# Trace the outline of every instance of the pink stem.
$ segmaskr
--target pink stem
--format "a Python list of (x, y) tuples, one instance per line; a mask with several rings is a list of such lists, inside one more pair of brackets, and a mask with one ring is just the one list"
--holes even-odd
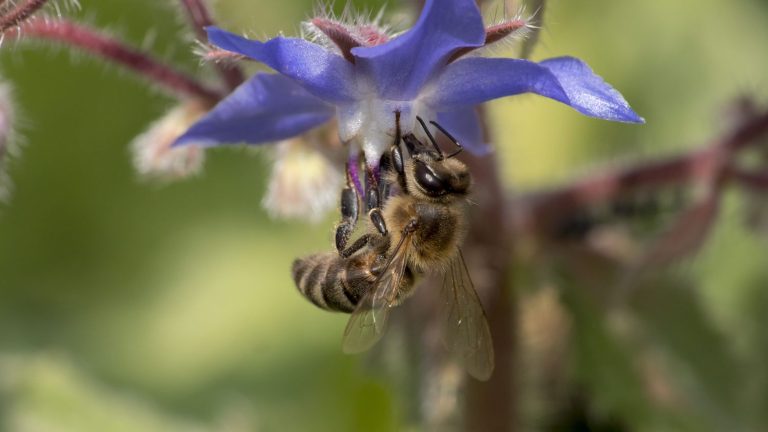
[[(556, 223), (565, 215), (571, 214), (584, 207), (611, 200), (639, 187), (650, 187), (671, 184), (683, 184), (707, 179), (712, 173), (713, 165), (724, 164), (735, 153), (756, 142), (756, 138), (768, 133), (768, 111), (743, 123), (728, 134), (714, 141), (709, 147), (668, 159), (650, 162), (631, 167), (608, 170), (573, 183), (566, 187), (554, 191), (531, 195), (515, 200), (511, 208), (517, 212), (515, 232), (538, 232), (546, 237)], [(737, 172), (730, 168), (722, 170), (722, 180), (735, 179), (755, 187), (763, 184), (764, 176)]]
[[(519, 31), (526, 29), (528, 25), (528, 21), (524, 19), (514, 19), (502, 23), (486, 27), (485, 32), (485, 41), (483, 46), (487, 46)], [(449, 59), (448, 62), (450, 63), (472, 51), (476, 50), (479, 47), (473, 47), (471, 48), (462, 48), (455, 51)]]
[(756, 173), (744, 171), (743, 170), (731, 169), (728, 173), (730, 178), (751, 189), (764, 192), (768, 192), (768, 173)]
[(490, 380), (484, 383), (470, 378), (467, 382), (465, 408), (465, 431), (499, 431), (508, 432), (518, 430), (519, 403), (517, 382), (519, 375), (517, 320), (516, 298), (517, 294), (514, 284), (514, 266), (510, 265), (516, 244), (509, 220), (501, 178), (496, 159), (491, 157), (466, 159), (472, 173), (476, 192), (472, 197), (478, 204), (473, 210), (468, 234), (463, 249), (467, 260), (472, 269), (475, 286), (485, 305), (487, 317), (493, 338), (495, 369)]
[(6, 31), (4, 37), (17, 38), (22, 35), (55, 41), (71, 47), (75, 47), (125, 67), (146, 78), (151, 82), (159, 84), (173, 94), (189, 96), (200, 98), (212, 104), (220, 100), (223, 94), (206, 86), (194, 78), (161, 62), (145, 53), (127, 45), (119, 40), (96, 31), (80, 24), (64, 20), (34, 19), (26, 22), (18, 28)]
[[(208, 38), (205, 28), (214, 24), (213, 20), (209, 11), (203, 0), (181, 0), (182, 7), (185, 9), (190, 19), (193, 29), (199, 40), (207, 42)], [(215, 66), (218, 73), (227, 86), (232, 90), (244, 82), (245, 78), (241, 69), (236, 64), (216, 64)]]
[(4, 32), (10, 28), (19, 25), (46, 4), (49, 0), (26, 0), (14, 6), (5, 14), (0, 19), (0, 33)]

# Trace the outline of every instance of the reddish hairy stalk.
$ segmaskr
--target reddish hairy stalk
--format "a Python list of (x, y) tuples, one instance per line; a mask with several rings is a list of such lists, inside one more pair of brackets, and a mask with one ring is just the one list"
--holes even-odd
[(205, 51), (202, 55), (203, 60), (207, 62), (234, 62), (238, 61), (249, 60), (248, 58), (240, 54), (229, 51), (218, 49), (210, 49)]
[(0, 18), (0, 33), (4, 32), (10, 28), (19, 25), (24, 21), (32, 16), (36, 12), (46, 4), (49, 0), (26, 0), (13, 6), (8, 12), (3, 14)]
[(718, 181), (734, 180), (756, 187), (763, 185), (764, 175), (760, 174), (756, 175), (732, 169), (729, 164), (732, 155), (753, 143), (758, 142), (757, 138), (768, 134), (768, 111), (745, 121), (729, 133), (714, 141), (706, 148), (671, 158), (642, 164), (626, 168), (618, 168), (605, 171), (582, 180), (573, 182), (568, 186), (558, 190), (533, 195), (517, 200), (513, 203), (513, 209), (517, 211), (515, 233), (535, 232), (544, 237), (549, 237), (554, 227), (562, 217), (583, 208), (610, 201), (637, 188), (679, 184), (689, 184), (693, 182), (710, 180), (714, 169), (720, 166)]
[[(517, 32), (526, 30), (529, 22), (525, 19), (518, 18), (494, 25), (485, 28), (485, 39), (483, 47), (489, 45), (505, 38)], [(456, 51), (450, 58), (448, 62), (452, 62), (478, 48), (463, 48)]]
[(351, 52), (352, 49), (361, 45), (350, 33), (346, 27), (335, 21), (323, 18), (315, 18), (311, 20), (312, 24), (330, 39), (340, 50), (346, 60), (353, 64), (355, 63), (355, 59)]
[(509, 35), (527, 27), (528, 23), (526, 19), (515, 19), (499, 24), (490, 26), (486, 28), (485, 45), (487, 45), (498, 41)]
[[(186, 10), (197, 38), (206, 43), (208, 39), (205, 28), (214, 24), (213, 20), (209, 11), (203, 0), (180, 0), (182, 7)], [(215, 64), (217, 72), (228, 87), (232, 90), (239, 86), (245, 79), (244, 75), (241, 69), (235, 64), (230, 63), (226, 64)]]
[(202, 99), (212, 104), (220, 100), (223, 95), (219, 92), (208, 87), (194, 78), (161, 62), (145, 53), (127, 45), (116, 39), (74, 22), (63, 20), (34, 19), (26, 22), (17, 28), (6, 31), (4, 37), (17, 38), (21, 35), (54, 41), (71, 47), (75, 47), (89, 53), (123, 66), (154, 83), (158, 84), (175, 95), (191, 96)]

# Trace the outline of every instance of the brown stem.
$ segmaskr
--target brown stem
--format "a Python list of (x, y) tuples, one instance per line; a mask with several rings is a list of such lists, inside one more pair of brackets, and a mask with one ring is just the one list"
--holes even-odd
[[(208, 37), (205, 28), (214, 24), (213, 20), (204, 0), (180, 0), (182, 7), (186, 10), (197, 38), (201, 41), (208, 42)], [(216, 71), (231, 91), (244, 82), (245, 78), (241, 69), (235, 64), (227, 63), (215, 64)]]
[[(467, 382), (465, 431), (513, 431), (517, 429), (518, 407), (516, 370), (517, 340), (517, 316), (511, 264), (514, 247), (514, 238), (509, 234), (511, 226), (507, 212), (505, 191), (495, 157), (489, 156), (479, 158), (469, 157), (466, 161), (474, 180), (472, 198), (476, 205), (470, 221), (470, 227), (464, 247), (466, 258), (474, 272), (475, 286), (485, 308), (493, 340), (495, 360), (495, 369), (490, 380), (483, 382), (472, 379)], [(486, 43), (492, 43), (524, 27), (527, 23), (523, 20), (513, 20), (497, 26), (491, 26), (486, 29)], [(478, 107), (486, 142), (492, 142), (483, 107)], [(477, 0), (478, 6), (482, 6), (483, 0)]]
[(204, 28), (213, 24), (213, 21), (207, 7), (205, 5), (202, 0), (180, 0), (182, 6), (186, 11), (190, 19), (194, 31), (197, 37), (202, 40), (207, 40), (207, 34)]
[(0, 18), (0, 33), (4, 32), (10, 28), (19, 25), (46, 4), (49, 0), (26, 0), (14, 6)]
[[(466, 152), (459, 157), (466, 162), (473, 177), (468, 229), (467, 236), (461, 247), (472, 281), (485, 309), (492, 336), (495, 358), (495, 369), (487, 382), (479, 382), (462, 371), (463, 385), (455, 380), (455, 375), (446, 372), (445, 349), (441, 341), (438, 308), (435, 296), (441, 289), (442, 277), (426, 278), (408, 305), (416, 321), (430, 323), (419, 342), (422, 370), (420, 403), (425, 430), (456, 430), (456, 425), (463, 419), (466, 431), (513, 431), (517, 425), (516, 350), (517, 344), (516, 335), (517, 316), (514, 303), (515, 293), (511, 286), (512, 235), (507, 235), (511, 226), (508, 219), (504, 192), (495, 157), (473, 157)], [(463, 401), (463, 415), (455, 409), (446, 409), (445, 399)], [(452, 142), (440, 142), (440, 148), (451, 148)], [(456, 394), (462, 387), (467, 391), (462, 395)]]
[(40, 19), (33, 19), (16, 28), (5, 31), (4, 38), (19, 38), (21, 35), (54, 41), (71, 47), (75, 47), (92, 54), (123, 66), (154, 83), (158, 84), (175, 95), (191, 96), (202, 99), (209, 103), (216, 103), (223, 95), (219, 92), (208, 87), (189, 75), (161, 62), (145, 53), (127, 45), (121, 41), (80, 24), (64, 20)]
[(515, 295), (511, 282), (512, 277), (510, 265), (513, 247), (513, 235), (507, 235), (509, 228), (503, 190), (495, 158), (487, 157), (467, 160), (475, 180), (472, 199), (477, 203), (464, 249), (468, 264), (472, 270), (476, 288), (483, 301), (493, 337), (495, 354), (495, 371), (488, 382), (468, 381), (466, 400), (466, 431), (511, 431), (516, 429), (517, 415), (516, 357), (517, 337), (516, 330), (517, 318), (514, 301)]
[[(514, 202), (516, 233), (535, 233), (546, 238), (551, 234), (555, 225), (564, 215), (573, 214), (578, 210), (598, 203), (610, 201), (628, 192), (641, 187), (651, 187), (669, 184), (687, 184), (701, 180), (706, 180), (711, 174), (713, 165), (721, 164), (733, 154), (756, 142), (756, 138), (768, 134), (768, 110), (744, 122), (729, 133), (713, 141), (709, 147), (667, 159), (645, 163), (626, 168), (611, 169), (572, 183), (561, 189), (522, 197)], [(759, 178), (746, 176), (741, 172), (739, 180), (753, 184), (760, 184)], [(723, 172), (723, 181), (733, 177), (733, 171), (729, 169)]]
[(750, 189), (757, 191), (761, 191), (764, 193), (768, 193), (768, 173), (756, 173), (744, 171), (742, 170), (732, 169), (728, 171), (729, 177), (747, 187)]

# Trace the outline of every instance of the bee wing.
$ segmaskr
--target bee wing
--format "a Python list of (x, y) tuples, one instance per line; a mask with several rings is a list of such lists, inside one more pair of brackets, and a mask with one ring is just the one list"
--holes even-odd
[(397, 294), (407, 267), (410, 239), (410, 234), (402, 237), (389, 260), (370, 291), (363, 296), (351, 316), (345, 329), (342, 346), (344, 352), (349, 354), (362, 352), (370, 348), (383, 336), (392, 307), (396, 304)]
[(462, 254), (460, 249), (451, 263), (449, 271), (445, 274), (442, 288), (441, 317), (443, 328), (443, 336), (446, 347), (469, 374), (480, 380), (488, 380), (494, 368), (494, 353), (491, 335), (485, 313), (470, 277)]

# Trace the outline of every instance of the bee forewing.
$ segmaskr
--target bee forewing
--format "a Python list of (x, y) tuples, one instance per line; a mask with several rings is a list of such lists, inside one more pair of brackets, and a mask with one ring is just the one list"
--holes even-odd
[(361, 302), (353, 313), (348, 322), (344, 334), (342, 348), (345, 353), (350, 354), (360, 353), (369, 349), (383, 336), (389, 314), (389, 308), (371, 308), (371, 304), (365, 305)]
[(492, 374), (494, 367), (494, 354), (491, 335), (485, 313), (475, 290), (462, 255), (459, 250), (450, 265), (449, 271), (445, 274), (441, 294), (441, 317), (443, 328), (443, 337), (447, 348), (470, 375), (480, 380), (487, 380)]
[(362, 352), (370, 348), (383, 336), (391, 309), (395, 305), (399, 288), (400, 288), (407, 266), (407, 261), (408, 248), (404, 237), (401, 241), (371, 290), (363, 296), (352, 315), (345, 329), (342, 346), (344, 352), (349, 354)]

